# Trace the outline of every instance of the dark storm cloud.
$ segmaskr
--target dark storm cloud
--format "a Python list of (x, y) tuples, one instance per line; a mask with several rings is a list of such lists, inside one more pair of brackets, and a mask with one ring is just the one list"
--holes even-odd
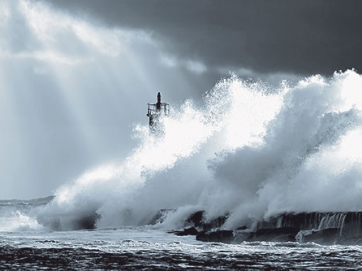
[(312, 74), (316, 73), (329, 74), (336, 70), (343, 70), (349, 68), (355, 68), (361, 71), (362, 55), (360, 49), (362, 45), (362, 38), (360, 34), (362, 29), (362, 1), (352, 0), (348, 1), (322, 0), (295, 1), (289, 0), (278, 1), (244, 0), (230, 0), (226, 1), (218, 0), (175, 0), (171, 1), (161, 0), (109, 0), (105, 1), (95, 0), (79, 0), (75, 1), (53, 0), (51, 2), (57, 6), (68, 9), (72, 12), (90, 14), (109, 25), (149, 30), (153, 33), (154, 37), (161, 40), (167, 51), (183, 59), (192, 59), (201, 61), (209, 67), (226, 67), (235, 68), (242, 67), (263, 73), (276, 72), (291, 72), (301, 74)]

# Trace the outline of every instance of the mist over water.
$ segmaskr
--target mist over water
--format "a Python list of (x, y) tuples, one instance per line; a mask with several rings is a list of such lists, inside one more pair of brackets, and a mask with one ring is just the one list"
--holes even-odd
[(234, 228), (256, 219), (264, 218), (284, 212), (321, 211), (356, 211), (362, 209), (362, 166), (361, 162), (362, 148), (362, 124), (361, 120), (362, 98), (362, 77), (354, 71), (335, 73), (330, 79), (315, 75), (290, 86), (284, 81), (277, 90), (265, 84), (245, 81), (235, 76), (222, 80), (210, 91), (204, 95), (204, 106), (196, 107), (190, 99), (179, 108), (173, 108), (169, 117), (162, 119), (165, 135), (157, 137), (149, 134), (148, 126), (139, 124), (134, 131), (134, 137), (138, 140), (138, 144), (123, 162), (116, 164), (106, 164), (90, 170), (73, 182), (58, 188), (56, 198), (42, 210), (40, 216), (57, 219), (63, 229), (72, 228), (72, 220), (95, 211), (101, 216), (96, 226), (101, 228), (125, 225), (141, 225), (148, 222), (159, 209), (177, 209), (162, 225), (167, 228), (181, 227), (184, 219), (193, 211), (205, 210), (208, 218), (231, 214), (224, 227)]

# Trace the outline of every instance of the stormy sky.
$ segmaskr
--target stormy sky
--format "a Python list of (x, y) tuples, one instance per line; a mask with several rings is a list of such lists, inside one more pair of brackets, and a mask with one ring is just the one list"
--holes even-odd
[(262, 79), (276, 85), (283, 79), (291, 80), (314, 74), (330, 76), (336, 71), (350, 69), (362, 70), (361, 50), (362, 46), (362, 2), (355, 0), (344, 1), (326, 0), (321, 1), (267, 0), (191, 0), (0, 0), (0, 154), (0, 199), (45, 197), (51, 194), (61, 185), (71, 181), (91, 167), (110, 161), (124, 159), (137, 143), (132, 137), (132, 130), (136, 124), (148, 124), (145, 115), (147, 103), (155, 100), (157, 91), (161, 91), (165, 100), (177, 108), (185, 99), (193, 99), (197, 103), (205, 92), (211, 88), (222, 78), (234, 73), (244, 78)]
[(51, 0), (53, 4), (76, 14), (86, 13), (111, 27), (122, 27), (145, 30), (151, 32), (153, 37), (161, 42), (164, 49), (175, 57), (182, 59), (190, 59), (200, 61), (212, 71), (218, 71), (223, 68), (238, 69), (246, 69), (260, 73), (293, 73), (302, 75), (319, 73), (329, 75), (337, 70), (344, 70), (350, 68), (360, 69), (361, 57), (358, 51), (362, 44), (362, 39), (360, 33), (362, 26), (362, 3), (356, 0), (348, 1), (323, 0), (317, 1), (276, 0), (272, 1), (258, 0), (230, 0), (226, 1), (214, 0), (175, 0), (171, 1), (153, 0), (148, 1), (138, 0), (119, 1), (115, 0), (100, 1), (96, 0), (81, 0), (73, 1)]

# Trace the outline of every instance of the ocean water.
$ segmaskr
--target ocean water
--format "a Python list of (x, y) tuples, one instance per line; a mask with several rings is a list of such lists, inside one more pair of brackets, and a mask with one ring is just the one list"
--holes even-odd
[(0, 222), (2, 226), (12, 221), (12, 226), (18, 223), (17, 227), (8, 232), (4, 227), (0, 233), (0, 270), (7, 270), (357, 270), (362, 269), (362, 246), (324, 246), (314, 243), (280, 242), (245, 242), (238, 244), (230, 244), (196, 241), (195, 236), (177, 236), (164, 230), (158, 226), (125, 226), (116, 228), (85, 230), (54, 231), (40, 225), (26, 214), (31, 213), (31, 209), (42, 205), (26, 202), (1, 201), (2, 215), (7, 209), (12, 211), (8, 216), (7, 220), (1, 217)]
[(0, 250), (1, 256), (0, 265), (2, 270), (66, 270), (113, 269), (126, 270), (280, 270), (357, 270), (362, 268), (361, 247), (333, 246), (321, 246), (314, 244), (274, 243), (262, 242), (233, 245), (214, 243), (206, 243), (198, 242), (190, 237), (179, 237), (157, 230), (140, 227), (138, 228), (124, 228), (104, 230), (59, 232), (40, 232), (2, 233)]

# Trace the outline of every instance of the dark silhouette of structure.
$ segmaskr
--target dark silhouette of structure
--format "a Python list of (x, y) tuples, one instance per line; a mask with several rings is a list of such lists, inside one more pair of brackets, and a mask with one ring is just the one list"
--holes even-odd
[(158, 132), (160, 129), (159, 124), (159, 120), (161, 116), (168, 116), (169, 114), (169, 104), (161, 102), (161, 94), (162, 93), (158, 92), (157, 97), (157, 103), (152, 104), (148, 103), (148, 111), (147, 115), (149, 118), (149, 123), (150, 131), (154, 132)]

